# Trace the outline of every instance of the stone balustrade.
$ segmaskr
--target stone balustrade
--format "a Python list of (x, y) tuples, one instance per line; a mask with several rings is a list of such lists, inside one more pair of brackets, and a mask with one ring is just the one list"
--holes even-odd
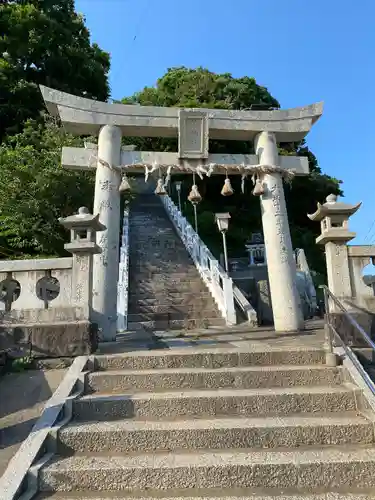
[[(67, 318), (72, 319), (72, 280), (73, 258), (56, 258), (54, 259), (20, 260), (8, 261), (0, 261), (0, 309), (2, 317), (22, 322), (27, 321), (37, 322), (42, 321), (53, 321)], [(85, 313), (78, 308), (73, 317), (79, 319)]]
[(26, 347), (27, 351), (37, 357), (54, 357), (84, 355), (93, 352), (97, 343), (97, 326), (92, 322), (93, 272), (93, 256), (101, 251), (95, 241), (96, 233), (105, 229), (96, 216), (90, 214), (87, 208), (81, 207), (76, 214), (59, 221), (70, 232), (71, 238), (69, 243), (65, 244), (65, 249), (73, 255), (68, 258), (35, 259), (27, 260), (0, 261), (0, 350), (16, 347), (22, 351)]
[(168, 215), (181, 239), (195, 264), (203, 280), (207, 286), (228, 325), (233, 325), (237, 322), (234, 302), (233, 281), (224, 270), (205, 244), (204, 244), (185, 217), (181, 213), (177, 207), (169, 196), (163, 196), (162, 201)]

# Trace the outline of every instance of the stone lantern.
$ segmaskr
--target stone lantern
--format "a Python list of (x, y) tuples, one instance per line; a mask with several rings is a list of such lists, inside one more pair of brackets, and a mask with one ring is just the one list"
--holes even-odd
[(88, 306), (88, 310), (87, 314), (91, 317), (93, 269), (93, 255), (101, 253), (101, 249), (96, 242), (96, 233), (107, 229), (99, 220), (99, 214), (93, 216), (86, 207), (80, 207), (77, 214), (64, 218), (60, 218), (59, 221), (71, 233), (71, 241), (63, 246), (64, 248), (73, 255), (72, 278), (72, 300), (74, 305), (82, 307)]
[(65, 244), (64, 247), (67, 251), (73, 254), (82, 253), (97, 254), (101, 252), (100, 248), (96, 243), (96, 233), (105, 230), (106, 228), (99, 220), (99, 214), (95, 215), (90, 214), (89, 210), (85, 207), (79, 208), (78, 213), (64, 218), (60, 218), (59, 221), (66, 229), (70, 230), (71, 235), (71, 239), (70, 243)]
[(328, 287), (335, 296), (339, 298), (351, 298), (352, 295), (347, 242), (355, 238), (356, 233), (349, 231), (348, 219), (360, 209), (361, 203), (353, 205), (337, 201), (337, 196), (332, 194), (326, 197), (326, 202), (323, 204), (318, 203), (316, 212), (307, 216), (311, 220), (321, 222), (321, 234), (316, 240), (316, 244), (325, 245), (325, 249), (328, 281)]

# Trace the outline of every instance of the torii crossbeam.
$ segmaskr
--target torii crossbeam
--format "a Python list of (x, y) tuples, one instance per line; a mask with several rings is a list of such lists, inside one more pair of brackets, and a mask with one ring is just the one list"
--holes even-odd
[[(62, 163), (65, 168), (84, 170), (96, 170), (94, 213), (99, 213), (101, 221), (108, 229), (98, 236), (102, 254), (94, 257), (93, 309), (104, 340), (113, 340), (116, 335), (116, 307), (119, 245), (120, 209), (119, 185), (121, 178), (120, 171), (137, 172), (151, 168), (179, 173), (205, 175), (230, 173), (244, 175), (261, 173), (264, 192), (261, 197), (262, 218), (275, 327), (275, 331), (297, 331), (301, 326), (301, 311), (297, 289), (295, 267), (282, 181), (283, 175), (308, 175), (308, 158), (278, 155), (277, 143), (298, 141), (304, 138), (322, 114), (323, 104), (319, 103), (304, 107), (285, 110), (259, 111), (240, 111), (216, 109), (186, 109), (104, 103), (71, 95), (42, 86), (41, 91), (47, 107), (51, 114), (59, 118), (67, 131), (80, 135), (98, 135), (98, 146), (85, 148), (62, 148)], [(122, 135), (150, 137), (178, 137), (178, 153), (130, 151), (121, 147)], [(256, 155), (218, 155), (209, 153), (209, 139), (248, 140), (254, 142)]]

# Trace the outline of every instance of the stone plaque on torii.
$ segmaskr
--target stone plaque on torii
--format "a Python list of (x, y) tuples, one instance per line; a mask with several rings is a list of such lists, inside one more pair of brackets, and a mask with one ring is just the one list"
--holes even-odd
[[(59, 117), (67, 132), (79, 135), (98, 135), (98, 146), (89, 145), (85, 148), (64, 147), (62, 151), (62, 164), (65, 168), (77, 170), (96, 170), (95, 199), (93, 213), (100, 213), (100, 220), (108, 229), (97, 236), (102, 253), (94, 258), (93, 308), (94, 318), (99, 324), (103, 340), (114, 340), (116, 333), (116, 311), (120, 221), (120, 192), (121, 173), (145, 173), (146, 180), (152, 171), (168, 177), (174, 173), (207, 176), (219, 174), (239, 174), (244, 178), (255, 175), (260, 178), (264, 192), (260, 197), (263, 229), (266, 251), (275, 327), (275, 331), (295, 331), (302, 327), (302, 317), (296, 283), (296, 272), (285, 202), (282, 178), (309, 174), (308, 158), (296, 156), (278, 156), (277, 143), (301, 141), (322, 114), (322, 103), (294, 109), (265, 111), (239, 111), (216, 109), (186, 109), (105, 103), (75, 96), (41, 86), (42, 94), (50, 114)], [(121, 147), (121, 136), (162, 137), (178, 137), (178, 153), (133, 151), (128, 147)], [(248, 140), (255, 143), (255, 155), (209, 154), (209, 139)]]

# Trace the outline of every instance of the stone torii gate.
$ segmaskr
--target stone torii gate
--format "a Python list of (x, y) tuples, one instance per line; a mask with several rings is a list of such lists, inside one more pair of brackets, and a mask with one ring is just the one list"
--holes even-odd
[[(298, 141), (304, 138), (322, 114), (322, 103), (294, 109), (265, 111), (238, 111), (215, 109), (186, 109), (104, 103), (75, 96), (41, 86), (42, 95), (50, 113), (59, 118), (67, 131), (79, 135), (98, 135), (98, 145), (81, 148), (64, 147), (62, 151), (62, 164), (65, 168), (79, 170), (96, 170), (95, 196), (93, 213), (99, 213), (101, 222), (108, 228), (98, 236), (98, 244), (102, 250), (102, 254), (94, 256), (93, 303), (93, 318), (99, 325), (103, 340), (114, 340), (116, 335), (116, 310), (119, 255), (120, 219), (120, 197), (119, 188), (122, 173), (138, 173), (145, 170), (146, 178), (151, 170), (169, 175), (175, 173), (206, 175), (219, 174), (260, 175), (264, 191), (260, 198), (271, 296), (276, 331), (296, 331), (302, 327), (302, 316), (296, 284), (296, 273), (282, 180), (284, 176), (307, 175), (309, 171), (307, 158), (292, 156), (278, 156), (277, 143)], [(179, 137), (179, 149), (177, 153), (132, 151), (121, 147), (122, 136), (164, 137)], [(227, 155), (209, 154), (208, 139), (245, 140), (254, 141), (256, 155)]]

